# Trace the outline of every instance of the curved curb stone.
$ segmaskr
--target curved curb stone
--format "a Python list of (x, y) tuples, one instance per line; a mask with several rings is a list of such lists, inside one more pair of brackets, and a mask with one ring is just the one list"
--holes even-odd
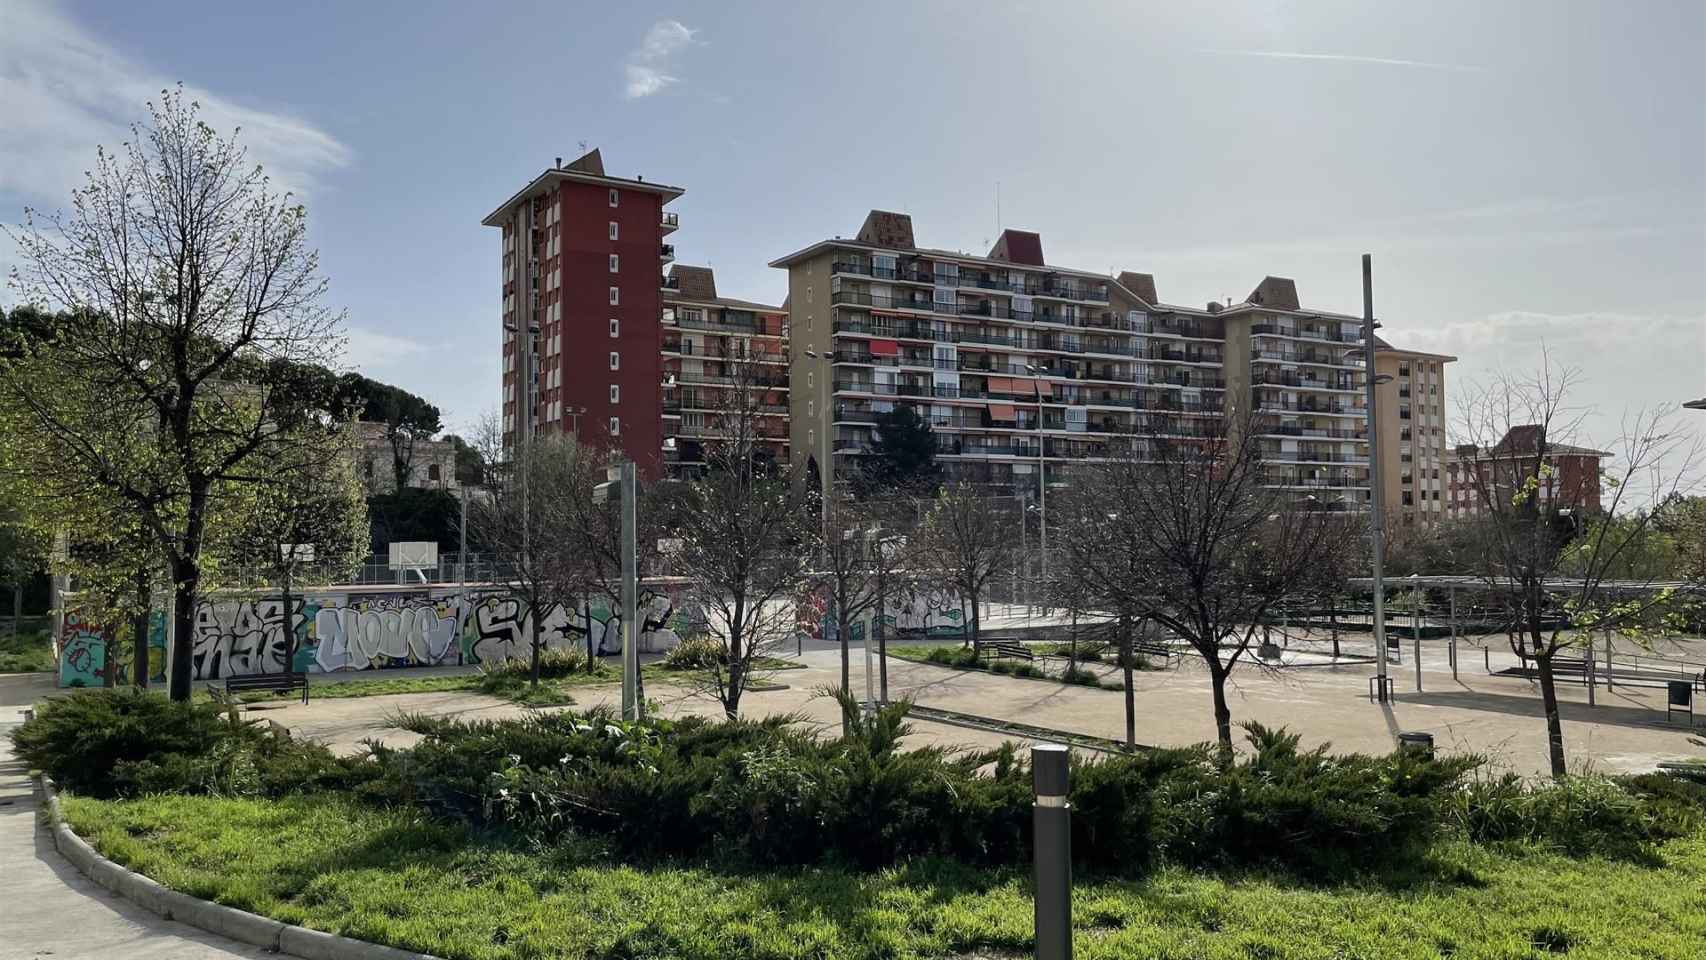
[(38, 775), (37, 782), (46, 799), (56, 850), (93, 882), (157, 915), (237, 941), (306, 960), (436, 960), (440, 958), (292, 925), (173, 891), (100, 855), (90, 844), (71, 830), (62, 817), (57, 791), (51, 781)]

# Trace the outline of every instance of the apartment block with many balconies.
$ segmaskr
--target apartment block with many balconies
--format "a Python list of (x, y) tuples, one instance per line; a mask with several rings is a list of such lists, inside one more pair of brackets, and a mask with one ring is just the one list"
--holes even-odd
[(1367, 498), (1368, 470), (1358, 318), (1301, 309), (1292, 281), (1269, 277), (1241, 304), (1189, 308), (1160, 303), (1152, 276), (1128, 271), (1115, 277), (1047, 264), (1037, 234), (1006, 230), (986, 257), (917, 246), (907, 214), (872, 211), (855, 238), (824, 240), (771, 263), (789, 271), (792, 355), (791, 446), (795, 463), (828, 487), (870, 455), (875, 418), (898, 403), (912, 405), (935, 428), (939, 461), (950, 476), (1024, 491), (1037, 489), (1039, 475), (1056, 484), (1070, 463), (1104, 456), (1110, 442), (1216, 436), (1227, 413), (1251, 413), (1260, 429), (1271, 482), (1334, 509), (1359, 508)]
[[(677, 264), (665, 278), (663, 288), (663, 390), (663, 464), (670, 477), (691, 477), (705, 466), (705, 445), (727, 435), (727, 419), (739, 410), (756, 416), (760, 451), (782, 464), (788, 460), (788, 313), (784, 307), (720, 297), (711, 268)], [(735, 400), (738, 390), (748, 393), (744, 402)]]

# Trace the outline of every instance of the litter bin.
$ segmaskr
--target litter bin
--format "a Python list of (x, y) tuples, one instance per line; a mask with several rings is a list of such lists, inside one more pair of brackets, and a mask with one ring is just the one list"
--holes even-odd
[(1434, 738), (1431, 733), (1411, 731), (1398, 733), (1399, 748), (1406, 751), (1414, 751), (1431, 758), (1434, 753)]

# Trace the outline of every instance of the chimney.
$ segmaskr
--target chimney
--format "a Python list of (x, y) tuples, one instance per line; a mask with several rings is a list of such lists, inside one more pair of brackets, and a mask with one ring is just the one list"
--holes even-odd
[(1208, 301), (1206, 305), (1207, 311), (1212, 314), (1218, 314), (1223, 308), (1222, 304), (1218, 301)]
[(558, 156), (559, 157), (555, 157), (554, 168), (559, 169), (562, 167), (563, 163), (562, 157)]

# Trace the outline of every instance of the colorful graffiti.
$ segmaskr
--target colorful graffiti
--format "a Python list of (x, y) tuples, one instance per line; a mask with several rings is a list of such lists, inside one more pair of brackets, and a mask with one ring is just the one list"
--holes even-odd
[[(132, 631), (129, 627), (111, 628), (84, 619), (78, 611), (67, 611), (63, 636), (59, 645), (59, 669), (58, 684), (63, 687), (91, 687), (104, 685), (104, 672), (109, 651), (114, 660), (114, 682), (121, 685), (130, 685), (134, 667), (134, 646), (130, 640)], [(156, 611), (150, 614), (148, 644), (149, 652), (150, 682), (164, 682), (166, 661), (164, 617)]]
[[(527, 656), (532, 623), (522, 604), (509, 596), (440, 590), (378, 591), (317, 591), (292, 599), (288, 617), (281, 597), (213, 597), (198, 605), (191, 629), (192, 677), (203, 680), (285, 671), (322, 672), (476, 663)], [(553, 605), (542, 617), (539, 630), (547, 648), (591, 649), (599, 656), (620, 652), (621, 617), (604, 602), (573, 606)], [(114, 650), (123, 681), (128, 683), (128, 643), (108, 644), (110, 631), (71, 617), (61, 647), (61, 686), (99, 686), (107, 649)], [(649, 653), (676, 645), (688, 619), (667, 593), (647, 590), (641, 596), (640, 648)], [(155, 611), (150, 638), (155, 679), (164, 680), (166, 653), (164, 616)]]
[[(962, 636), (966, 618), (962, 603), (953, 591), (910, 584), (890, 591), (882, 614), (888, 635), (923, 634), (933, 636)], [(835, 622), (831, 610), (830, 591), (826, 585), (796, 596), (796, 616), (798, 628), (813, 640), (834, 639)], [(868, 610), (849, 624), (850, 642), (861, 643), (876, 611)]]

